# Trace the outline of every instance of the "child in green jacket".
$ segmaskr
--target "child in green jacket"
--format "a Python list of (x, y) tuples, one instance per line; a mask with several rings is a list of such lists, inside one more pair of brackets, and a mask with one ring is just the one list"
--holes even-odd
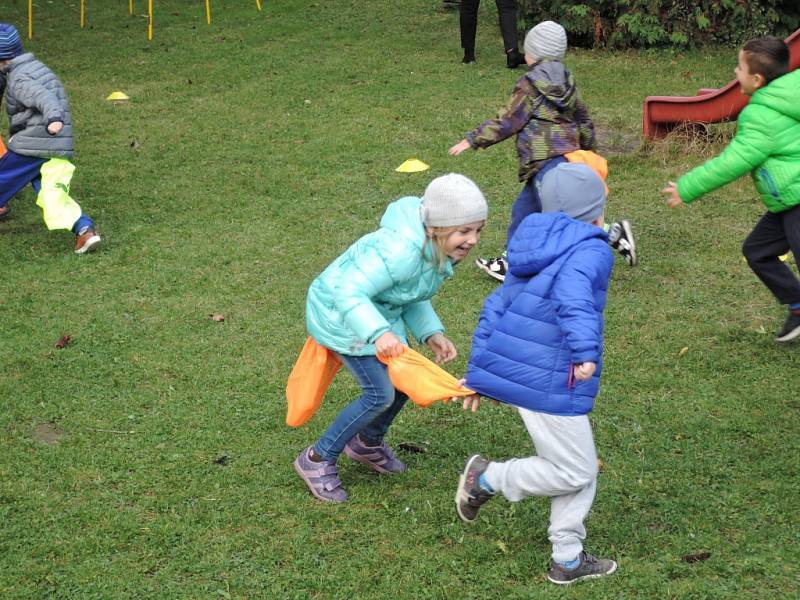
[(743, 94), (751, 96), (750, 103), (739, 113), (736, 136), (720, 155), (691, 171), (662, 190), (671, 208), (687, 203), (750, 172), (767, 213), (761, 218), (743, 244), (742, 251), (750, 267), (781, 303), (788, 305), (788, 316), (776, 339), (784, 343), (800, 336), (800, 280), (779, 257), (791, 250), (796, 262), (800, 266), (800, 104), (797, 99), (800, 88), (800, 70), (789, 72), (789, 49), (782, 40), (772, 37), (762, 37), (748, 41), (740, 51), (735, 73)]

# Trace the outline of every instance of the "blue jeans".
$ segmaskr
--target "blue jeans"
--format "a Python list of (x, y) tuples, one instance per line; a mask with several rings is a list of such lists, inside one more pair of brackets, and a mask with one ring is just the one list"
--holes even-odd
[(537, 185), (548, 171), (559, 164), (568, 161), (562, 156), (557, 156), (545, 162), (535, 176), (527, 180), (522, 190), (512, 206), (511, 221), (507, 231), (507, 235), (506, 248), (521, 222), (530, 214), (542, 212), (541, 201), (539, 197)]
[(386, 366), (374, 356), (356, 356), (337, 354), (343, 363), (354, 376), (362, 390), (362, 394), (341, 410), (333, 422), (314, 445), (315, 452), (328, 461), (335, 461), (351, 438), (360, 433), (362, 438), (379, 444), (383, 439), (389, 427), (408, 399), (405, 394), (395, 389), (388, 375)]

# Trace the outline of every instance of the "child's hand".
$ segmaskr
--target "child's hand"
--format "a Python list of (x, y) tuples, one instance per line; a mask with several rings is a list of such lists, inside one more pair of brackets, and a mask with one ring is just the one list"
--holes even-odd
[(469, 141), (466, 138), (461, 141), (449, 149), (449, 154), (454, 156), (459, 154), (471, 148)]
[(404, 351), (404, 346), (392, 332), (387, 331), (378, 337), (375, 341), (375, 345), (377, 353), (382, 356), (395, 358), (401, 355)]
[(677, 186), (675, 182), (670, 181), (667, 186), (661, 190), (661, 193), (668, 195), (667, 201), (667, 205), (671, 208), (675, 208), (683, 204), (683, 202), (678, 193)]
[(573, 374), (574, 378), (580, 381), (585, 381), (591, 378), (596, 370), (596, 363), (592, 362), (584, 362), (584, 363), (573, 365)]
[(56, 135), (62, 130), (63, 126), (63, 122), (59, 121), (54, 121), (47, 126), (47, 130), (50, 135)]
[(429, 337), (426, 341), (427, 344), (435, 354), (437, 364), (447, 363), (456, 358), (457, 352), (453, 343), (442, 334), (437, 332)]
[(478, 408), (480, 404), (480, 395), (474, 394), (469, 396), (465, 396), (463, 400), (463, 410), (470, 410), (474, 413), (477, 412)]

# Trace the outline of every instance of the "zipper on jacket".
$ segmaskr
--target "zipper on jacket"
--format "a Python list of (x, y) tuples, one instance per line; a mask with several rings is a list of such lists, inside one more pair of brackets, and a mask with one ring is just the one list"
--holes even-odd
[(758, 172), (762, 180), (765, 184), (771, 196), (780, 203), (783, 204), (781, 200), (779, 192), (772, 176), (766, 168), (761, 167)]

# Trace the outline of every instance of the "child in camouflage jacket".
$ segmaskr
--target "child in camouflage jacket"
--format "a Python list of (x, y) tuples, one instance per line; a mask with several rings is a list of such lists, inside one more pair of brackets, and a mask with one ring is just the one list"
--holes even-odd
[[(529, 31), (524, 42), (525, 58), (529, 68), (526, 74), (518, 80), (506, 107), (495, 117), (485, 121), (449, 150), (450, 155), (457, 155), (468, 149), (486, 148), (516, 134), (516, 144), (519, 161), (519, 180), (525, 184), (512, 208), (511, 222), (507, 234), (507, 244), (525, 216), (542, 210), (537, 187), (545, 173), (568, 158), (563, 155), (580, 150), (596, 150), (596, 143), (594, 126), (585, 105), (579, 96), (573, 75), (562, 63), (567, 46), (566, 32), (562, 26), (552, 21), (543, 21)], [(609, 243), (620, 252), (632, 267), (636, 262), (635, 244), (629, 222), (623, 221), (608, 225)], [(489, 275), (501, 281), (505, 278), (507, 264), (504, 256), (493, 259), (478, 258), (476, 264)]]

